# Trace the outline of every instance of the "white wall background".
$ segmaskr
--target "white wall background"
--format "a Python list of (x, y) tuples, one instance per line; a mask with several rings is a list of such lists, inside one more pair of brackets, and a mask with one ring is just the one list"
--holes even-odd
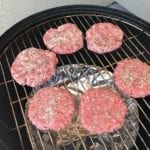
[(115, 0), (122, 5), (130, 11), (143, 19), (149, 22), (150, 22), (150, 0)]
[[(111, 3), (114, 0), (78, 0), (80, 1), (74, 0), (0, 0), (0, 35), (17, 22), (30, 15), (43, 10), (50, 8), (64, 5), (75, 4), (91, 4), (100, 5), (104, 6)], [(116, 0), (132, 12), (141, 17), (149, 21), (150, 23), (150, 0)]]
[(17, 22), (26, 17), (34, 13), (50, 8), (64, 5), (75, 4), (91, 4), (102, 5), (104, 6), (112, 2), (112, 0), (0, 0), (0, 35), (10, 27)]

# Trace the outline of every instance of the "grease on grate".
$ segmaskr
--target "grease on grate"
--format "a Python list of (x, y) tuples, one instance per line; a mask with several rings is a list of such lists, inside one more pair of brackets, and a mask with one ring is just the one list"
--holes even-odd
[(107, 149), (111, 150), (116, 149), (123, 150), (127, 148), (131, 148), (133, 146), (136, 139), (137, 133), (139, 126), (137, 116), (138, 118), (138, 109), (135, 100), (130, 98), (126, 97), (121, 93), (118, 90), (114, 85), (113, 80), (112, 73), (108, 71), (104, 70), (99, 67), (95, 66), (84, 65), (69, 65), (58, 67), (56, 73), (51, 80), (44, 84), (39, 87), (33, 89), (33, 93), (42, 88), (48, 86), (59, 86), (63, 88), (67, 88), (75, 97), (76, 107), (78, 108), (80, 101), (80, 97), (79, 99), (80, 94), (84, 93), (84, 92), (92, 87), (104, 86), (108, 86), (119, 93), (127, 105), (128, 109), (128, 113), (127, 113), (125, 122), (123, 127), (111, 133), (104, 133), (100, 135), (90, 135), (80, 124), (80, 120), (76, 112), (73, 118), (72, 124), (67, 127), (58, 133), (52, 132), (50, 131), (46, 132), (40, 131), (33, 126), (27, 118), (27, 124), (29, 127), (29, 131), (36, 149), (39, 150), (43, 148), (48, 149), (55, 149), (60, 150), (65, 148), (69, 150), (72, 149), (76, 149), (78, 150), (87, 148), (88, 150), (101, 149)]

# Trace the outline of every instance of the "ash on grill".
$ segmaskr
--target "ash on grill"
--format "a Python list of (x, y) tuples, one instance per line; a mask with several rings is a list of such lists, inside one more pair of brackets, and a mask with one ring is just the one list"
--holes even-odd
[[(60, 86), (63, 88), (67, 88), (70, 92), (76, 96), (76, 106), (77, 108), (80, 102), (79, 97), (80, 94), (92, 87), (101, 86), (108, 86), (119, 92), (128, 107), (128, 113), (126, 117), (125, 123), (123, 127), (111, 133), (106, 133), (99, 135), (91, 135), (80, 125), (80, 121), (76, 112), (73, 119), (73, 123), (59, 133), (52, 132), (46, 131), (48, 132), (43, 132), (37, 129), (30, 122), (27, 117), (27, 111), (26, 113), (26, 117), (28, 121), (27, 125), (29, 126), (29, 131), (36, 149), (42, 149), (41, 140), (44, 145), (45, 149), (56, 149), (60, 150), (64, 148), (69, 149), (84, 149), (83, 141), (86, 145), (89, 150), (96, 149), (106, 149), (112, 150), (116, 148), (120, 150), (132, 147), (137, 135), (135, 129), (139, 130), (139, 126), (137, 118), (138, 114), (138, 109), (135, 100), (124, 96), (116, 88), (113, 83), (112, 73), (105, 70), (103, 70), (99, 67), (95, 66), (83, 65), (65, 65), (67, 66), (62, 66), (57, 69), (56, 73), (50, 81), (39, 87), (34, 89), (32, 94), (41, 88), (48, 86)], [(41, 134), (41, 138), (40, 140), (38, 134)]]

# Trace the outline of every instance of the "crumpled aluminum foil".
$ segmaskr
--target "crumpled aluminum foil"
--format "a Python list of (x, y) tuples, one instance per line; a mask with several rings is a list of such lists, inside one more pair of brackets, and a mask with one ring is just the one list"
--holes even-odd
[[(117, 149), (122, 150), (133, 147), (137, 134), (138, 129), (139, 131), (138, 115), (139, 117), (138, 108), (134, 99), (129, 98), (125, 96), (115, 87), (113, 79), (112, 73), (97, 66), (84, 65), (80, 64), (80, 65), (75, 64), (73, 65), (69, 65), (58, 67), (56, 72), (52, 79), (46, 83), (38, 87), (33, 89), (32, 94), (41, 88), (48, 86), (59, 86), (63, 88), (67, 88), (76, 98), (76, 107), (78, 107), (80, 102), (80, 95), (92, 87), (97, 87), (108, 86), (119, 93), (122, 98), (127, 105), (128, 109), (128, 114), (127, 112), (125, 123), (123, 127), (111, 133), (104, 133), (100, 135), (90, 135), (89, 132), (82, 128), (77, 112), (75, 114), (73, 118), (73, 123), (59, 133), (52, 132), (50, 131), (54, 144), (56, 149), (61, 150), (65, 146), (66, 150), (77, 149), (77, 150), (84, 149), (83, 142), (86, 143), (88, 150), (94, 150), (95, 148), (99, 150), (107, 149), (109, 150), (113, 150)], [(30, 134), (34, 144), (35, 144), (36, 149), (42, 149), (42, 147), (36, 127), (31, 124), (27, 117), (27, 120)], [(39, 131), (42, 141), (45, 145), (45, 149), (52, 149), (52, 143), (49, 136), (48, 132)], [(92, 137), (93, 142), (90, 141)], [(26, 112), (26, 118), (27, 116), (27, 110)]]

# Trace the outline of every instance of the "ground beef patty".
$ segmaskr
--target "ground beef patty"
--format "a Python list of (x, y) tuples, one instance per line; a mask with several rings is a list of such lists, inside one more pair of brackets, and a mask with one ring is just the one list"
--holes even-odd
[(74, 97), (65, 89), (60, 88), (56, 87), (45, 87), (47, 88), (40, 89), (30, 100), (28, 106), (28, 116), (30, 120), (38, 129), (43, 130), (51, 130), (58, 131), (64, 128), (71, 122), (75, 109), (74, 101)]
[(88, 130), (90, 133), (95, 134), (95, 133), (100, 134), (106, 132), (111, 132), (117, 129), (122, 127), (125, 121), (125, 116), (127, 112), (127, 108), (126, 106), (119, 95), (113, 91), (111, 90), (113, 89), (102, 87), (104, 88), (93, 88), (85, 92), (81, 97), (81, 102), (80, 106), (79, 111), (81, 122), (84, 128)]
[(58, 60), (56, 56), (57, 55), (52, 52), (47, 51), (49, 50), (36, 49), (38, 48), (31, 47), (31, 48), (26, 49), (19, 53), (15, 60), (14, 61), (11, 67), (11, 72), (12, 76), (16, 81), (18, 83), (21, 85), (25, 85), (33, 87), (37, 86), (49, 80), (54, 73), (55, 71), (55, 67), (58, 62)]
[(56, 53), (61, 54), (69, 54), (73, 53), (77, 51), (83, 47), (83, 35), (79, 28), (74, 24), (68, 23), (67, 23), (60, 26), (56, 29), (57, 28), (51, 28), (44, 34), (43, 39), (44, 42), (48, 49), (49, 49)]
[(87, 47), (89, 50), (99, 54), (101, 54), (113, 51), (117, 49), (122, 45), (123, 35), (123, 31), (117, 26), (111, 23), (106, 22), (104, 23), (97, 23), (93, 25), (87, 30), (86, 35)]
[(115, 69), (114, 74), (114, 78), (116, 86), (124, 93), (129, 96), (136, 98), (142, 97), (146, 96), (150, 94), (150, 66), (147, 64), (143, 62), (138, 59), (127, 59), (120, 61)]

